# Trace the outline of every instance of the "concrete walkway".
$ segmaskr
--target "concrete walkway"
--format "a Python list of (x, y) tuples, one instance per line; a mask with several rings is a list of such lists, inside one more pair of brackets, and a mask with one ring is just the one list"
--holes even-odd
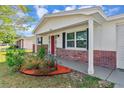
[[(124, 70), (120, 70), (118, 69), (114, 70), (107, 68), (96, 66), (95, 67), (95, 73), (91, 76), (94, 76), (102, 79), (105, 80), (115, 83), (115, 87), (118, 88), (124, 88)], [(78, 61), (71, 61), (59, 58), (56, 59), (58, 59), (58, 63), (64, 66), (67, 66), (73, 69), (86, 74), (88, 73), (88, 65), (80, 62)]]

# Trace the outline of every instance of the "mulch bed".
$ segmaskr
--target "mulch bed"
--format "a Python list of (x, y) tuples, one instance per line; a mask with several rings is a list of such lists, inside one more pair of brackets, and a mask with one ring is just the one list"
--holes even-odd
[(38, 76), (50, 76), (55, 75), (64, 74), (72, 72), (72, 69), (68, 68), (69, 67), (62, 66), (57, 64), (57, 70), (54, 71), (47, 74), (38, 74), (34, 73), (37, 71), (34, 69), (30, 70), (26, 69), (28, 70), (21, 70), (20, 72), (27, 75)]

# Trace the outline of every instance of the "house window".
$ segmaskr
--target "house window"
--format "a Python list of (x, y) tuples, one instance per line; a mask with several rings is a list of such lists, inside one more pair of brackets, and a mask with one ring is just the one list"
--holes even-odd
[(37, 43), (39, 44), (43, 44), (42, 43), (43, 38), (42, 37), (38, 37), (37, 39)]
[(72, 33), (67, 33), (67, 47), (74, 47), (75, 41), (75, 37), (74, 32)]
[(67, 48), (87, 48), (87, 31), (86, 30), (84, 31), (80, 31), (71, 33), (67, 33)]
[(79, 48), (86, 48), (87, 46), (87, 32), (85, 31), (79, 31), (81, 32), (76, 32), (76, 47)]

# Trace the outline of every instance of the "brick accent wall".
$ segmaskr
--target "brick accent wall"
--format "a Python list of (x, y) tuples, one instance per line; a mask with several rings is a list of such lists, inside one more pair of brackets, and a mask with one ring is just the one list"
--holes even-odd
[(57, 48), (56, 51), (57, 56), (59, 56), (59, 57), (72, 60), (85, 62), (86, 64), (87, 60), (88, 56), (87, 58), (88, 53), (85, 51), (71, 50), (67, 50), (59, 48)]
[(115, 69), (116, 67), (116, 51), (105, 51), (95, 50), (94, 53), (94, 59), (95, 65), (99, 65), (105, 67)]
[[(98, 50), (94, 50), (94, 63), (95, 65), (109, 68), (114, 69), (116, 68), (116, 52), (114, 51), (106, 51)], [(73, 60), (77, 61), (81, 61), (83, 63), (87, 63), (88, 61), (88, 51), (84, 51), (74, 50), (67, 50), (59, 48), (58, 47), (56, 52), (57, 56), (58, 56), (62, 58)]]
[(48, 45), (37, 45), (37, 52), (41, 47), (45, 48), (47, 54), (48, 52)]

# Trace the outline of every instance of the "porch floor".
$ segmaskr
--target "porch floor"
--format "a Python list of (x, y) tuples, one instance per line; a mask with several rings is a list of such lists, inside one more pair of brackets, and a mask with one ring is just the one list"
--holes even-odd
[[(124, 70), (118, 70), (120, 69), (113, 70), (111, 69), (98, 66), (94, 66), (94, 69), (95, 73), (91, 76), (94, 76), (100, 78), (104, 80), (110, 81), (114, 83), (115, 83), (115, 87), (121, 87), (119, 88), (123, 87), (124, 89)], [(88, 73), (88, 64), (80, 62), (81, 61), (72, 61), (65, 59), (67, 60), (57, 57), (58, 61), (58, 63), (64, 66), (66, 66), (78, 71), (86, 74)]]

